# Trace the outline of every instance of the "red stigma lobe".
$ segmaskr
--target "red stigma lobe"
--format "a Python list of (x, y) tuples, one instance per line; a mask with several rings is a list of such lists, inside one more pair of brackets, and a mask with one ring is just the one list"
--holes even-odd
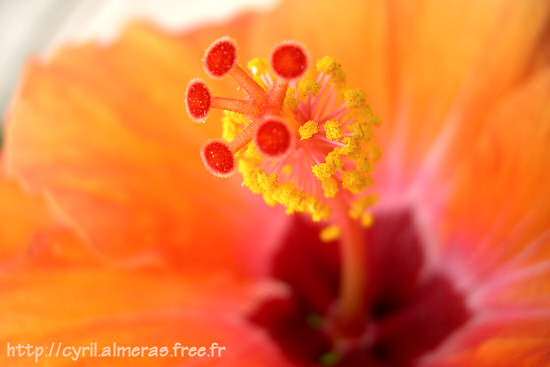
[(232, 40), (227, 37), (222, 37), (212, 43), (212, 44), (206, 52), (203, 63), (206, 72), (213, 78), (221, 78), (231, 70), (235, 64), (237, 56), (237, 50), (236, 45)]
[(288, 80), (295, 79), (301, 76), (307, 68), (308, 60), (304, 49), (299, 44), (288, 42), (286, 42), (276, 47), (271, 56), (271, 64), (272, 68), (278, 77)]
[(188, 86), (186, 93), (186, 104), (188, 113), (192, 119), (198, 122), (203, 122), (207, 115), (209, 111), (211, 104), (211, 97), (210, 92), (205, 83), (198, 79), (194, 79)]
[(201, 152), (201, 156), (204, 164), (209, 169), (211, 173), (219, 177), (228, 177), (233, 173), (235, 164), (233, 154), (226, 143), (218, 140), (210, 142), (204, 146)]
[(278, 157), (287, 152), (291, 144), (292, 135), (286, 123), (278, 118), (270, 117), (261, 122), (256, 131), (255, 140), (256, 145), (259, 151), (265, 155), (271, 157)]

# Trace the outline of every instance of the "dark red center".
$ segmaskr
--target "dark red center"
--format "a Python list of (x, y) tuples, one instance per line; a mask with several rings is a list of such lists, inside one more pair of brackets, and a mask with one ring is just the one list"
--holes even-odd
[(321, 243), (318, 238), (320, 228), (297, 216), (273, 262), (273, 276), (287, 284), (291, 295), (268, 298), (251, 317), (252, 321), (265, 329), (289, 359), (304, 365), (321, 364), (344, 366), (374, 366), (378, 367), (413, 366), (419, 358), (435, 348), (453, 332), (468, 320), (469, 316), (463, 297), (442, 273), (420, 278), (420, 272), (424, 265), (423, 247), (417, 232), (413, 216), (408, 210), (376, 216), (374, 226), (364, 233), (369, 259), (369, 283), (371, 287), (367, 297), (369, 304), (365, 312), (370, 321), (366, 329), (371, 331), (370, 337), (345, 352), (336, 353), (332, 336), (322, 326), (338, 294), (340, 267), (338, 247), (336, 243)]
[(256, 133), (256, 142), (259, 150), (263, 153), (270, 156), (275, 157), (282, 155), (289, 149), (291, 140), (290, 132), (287, 126), (283, 122), (276, 120), (269, 120), (260, 125)]
[(213, 173), (220, 176), (224, 176), (229, 174), (233, 171), (234, 165), (234, 158), (232, 153), (227, 146), (221, 142), (215, 141), (211, 142), (204, 147), (202, 152), (203, 158), (207, 167), (211, 169)]
[(186, 103), (188, 110), (189, 114), (195, 119), (199, 120), (205, 118), (210, 108), (211, 102), (211, 98), (209, 90), (203, 82), (198, 81), (190, 84), (187, 91), (187, 98)]
[(271, 63), (274, 70), (277, 74), (279, 76), (286, 79), (293, 79), (302, 75), (305, 71), (307, 67), (307, 57), (304, 51), (300, 46), (291, 44), (284, 44), (277, 47), (271, 57)]
[(220, 77), (226, 74), (233, 66), (236, 60), (236, 48), (234, 43), (228, 40), (220, 40), (212, 45), (206, 54), (204, 63), (207, 70), (209, 72), (216, 77)]

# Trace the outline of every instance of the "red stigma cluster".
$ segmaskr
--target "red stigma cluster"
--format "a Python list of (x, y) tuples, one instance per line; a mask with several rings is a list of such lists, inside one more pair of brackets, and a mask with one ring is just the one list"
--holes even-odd
[(207, 74), (215, 79), (230, 74), (250, 98), (243, 100), (213, 96), (204, 82), (198, 79), (194, 79), (189, 83), (186, 94), (186, 104), (189, 115), (195, 122), (204, 122), (211, 108), (236, 112), (248, 116), (253, 122), (229, 143), (218, 140), (209, 143), (203, 148), (201, 155), (204, 163), (213, 174), (222, 177), (230, 175), (234, 170), (234, 154), (253, 140), (259, 152), (267, 158), (279, 158), (289, 151), (294, 141), (292, 130), (281, 116), (289, 81), (294, 80), (302, 76), (308, 65), (308, 59), (304, 48), (295, 42), (285, 42), (277, 46), (273, 51), (271, 57), (271, 67), (278, 78), (265, 90), (244, 70), (237, 63), (237, 47), (234, 41), (227, 37), (222, 37), (212, 43), (206, 51), (203, 61), (203, 66)]
[(284, 43), (276, 48), (271, 55), (271, 67), (279, 78), (288, 79), (288, 80), (297, 78), (305, 72), (308, 62), (307, 57), (302, 48), (292, 43)]
[(204, 82), (199, 79), (193, 79), (189, 84), (186, 91), (186, 104), (188, 113), (192, 119), (198, 122), (203, 122), (206, 117), (211, 105), (210, 93), (207, 87)]
[(224, 142), (216, 140), (214, 140), (205, 145), (201, 153), (203, 161), (212, 174), (221, 177), (227, 177), (233, 173), (235, 166), (234, 158), (232, 153)]
[(255, 141), (256, 145), (260, 151), (269, 157), (279, 157), (285, 154), (291, 146), (292, 136), (289, 131), (289, 129), (284, 120), (273, 117), (267, 117), (257, 128), (255, 136)]

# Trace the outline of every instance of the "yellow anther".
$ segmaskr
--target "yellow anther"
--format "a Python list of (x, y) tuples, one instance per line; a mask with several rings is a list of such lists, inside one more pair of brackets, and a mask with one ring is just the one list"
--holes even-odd
[(284, 108), (289, 110), (293, 110), (297, 107), (299, 103), (298, 99), (295, 98), (296, 90), (295, 88), (289, 88), (291, 87), (287, 88), (284, 103)]
[(361, 126), (364, 134), (363, 139), (365, 141), (369, 141), (371, 140), (373, 136), (370, 123), (363, 123)]
[(270, 193), (264, 193), (263, 196), (264, 202), (268, 205), (272, 207), (276, 206), (277, 205), (277, 201), (274, 199), (272, 194)]
[(251, 60), (247, 65), (248, 69), (251, 71), (253, 79), (265, 89), (267, 89), (267, 84), (266, 86), (261, 77), (263, 75), (269, 75), (269, 64), (267, 59), (258, 57)]
[(240, 149), (242, 150), (238, 151), (236, 155), (237, 157), (246, 159), (251, 162), (258, 164), (262, 161), (262, 158), (256, 147), (254, 143), (249, 143), (246, 147), (245, 149)]
[(355, 161), (360, 158), (361, 146), (360, 141), (361, 140), (356, 137), (344, 137), (342, 141), (345, 145), (339, 149), (341, 154), (346, 156), (349, 160)]
[(369, 194), (365, 196), (352, 202), (350, 208), (349, 213), (350, 217), (356, 219), (360, 217), (368, 207), (372, 206), (376, 203), (378, 198), (375, 194)]
[(327, 139), (335, 141), (337, 141), (343, 136), (342, 132), (340, 128), (341, 125), (339, 121), (335, 121), (329, 120), (325, 122), (324, 127)]
[(315, 121), (311, 120), (305, 123), (301, 126), (299, 128), (299, 132), (301, 139), (302, 140), (306, 140), (311, 138), (314, 134), (318, 133), (319, 129), (318, 130), (318, 125)]
[(365, 105), (366, 101), (366, 95), (364, 91), (360, 89), (346, 89), (344, 92), (344, 98), (346, 102), (347, 100), (347, 107), (351, 108), (358, 107)]
[(320, 202), (318, 206), (311, 214), (312, 214), (312, 219), (314, 222), (318, 222), (323, 220), (327, 220), (330, 218), (331, 214), (331, 209), (329, 206), (323, 205)]
[(320, 239), (321, 241), (326, 243), (334, 241), (339, 239), (341, 234), (340, 228), (336, 225), (333, 224), (324, 228), (320, 231)]
[(338, 184), (336, 180), (332, 177), (328, 177), (328, 178), (322, 180), (321, 182), (325, 197), (330, 198), (334, 197), (337, 194), (338, 190)]
[(353, 136), (359, 139), (363, 139), (365, 136), (364, 128), (363, 128), (362, 124), (358, 123), (353, 123), (349, 125), (348, 128), (352, 133), (353, 131)]
[(260, 168), (253, 164), (241, 158), (238, 163), (238, 169), (241, 173), (243, 177), (243, 185), (249, 188), (253, 193), (258, 194), (262, 193), (262, 189), (258, 181), (258, 173), (262, 172)]
[(321, 86), (315, 81), (311, 79), (303, 79), (299, 82), (297, 87), (298, 97), (299, 100), (302, 100), (309, 96), (317, 96), (320, 90)]
[(334, 58), (329, 56), (326, 56), (321, 59), (317, 61), (316, 68), (317, 66), (317, 71), (326, 73), (326, 74), (330, 75), (331, 79), (337, 87), (341, 87), (345, 84), (346, 75), (343, 71), (340, 64)]
[(319, 165), (313, 166), (312, 169), (313, 174), (321, 181), (332, 176), (334, 174), (334, 170), (326, 163), (322, 163)]
[(350, 108), (349, 112), (354, 121), (361, 124), (365, 123), (369, 123), (373, 121), (374, 116), (371, 109), (368, 105), (361, 105), (361, 106)]
[(229, 111), (223, 111), (222, 119), (222, 136), (224, 140), (229, 141), (233, 140), (249, 123), (248, 119), (245, 115)]
[(374, 221), (374, 219), (371, 213), (369, 212), (365, 213), (361, 216), (361, 225), (366, 228), (371, 227)]
[(335, 148), (334, 150), (328, 153), (325, 159), (325, 161), (330, 167), (333, 171), (333, 173), (339, 171), (343, 168), (343, 161), (341, 157), (340, 150), (339, 148)]
[(267, 59), (265, 58), (256, 57), (248, 62), (247, 66), (253, 75), (260, 75), (265, 73), (270, 70), (269, 69), (269, 64)]
[(268, 176), (263, 172), (257, 174), (257, 178), (258, 182), (264, 193), (272, 193), (278, 186), (278, 181), (277, 183), (278, 178), (277, 175), (273, 174), (273, 173)]
[(354, 194), (358, 194), (364, 191), (367, 186), (369, 181), (359, 172), (355, 170), (345, 171), (342, 174), (342, 186), (349, 191)]
[(356, 170), (362, 173), (369, 173), (371, 170), (371, 165), (369, 160), (368, 157), (364, 156), (363, 156), (359, 158), (356, 163)]
[(230, 122), (226, 123), (222, 123), (222, 138), (226, 141), (231, 141), (239, 134), (240, 130), (234, 123)]
[(367, 146), (367, 150), (369, 157), (372, 162), (376, 162), (381, 156), (381, 152), (380, 147), (376, 144), (370, 144)]

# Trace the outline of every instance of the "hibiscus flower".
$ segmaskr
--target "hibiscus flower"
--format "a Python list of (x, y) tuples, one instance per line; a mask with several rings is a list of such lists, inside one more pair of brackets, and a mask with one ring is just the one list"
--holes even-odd
[[(29, 60), (6, 121), (0, 188), (1, 342), (6, 346), (1, 365), (35, 364), (76, 365), (171, 365), (510, 366), (544, 366), (550, 364), (550, 318), (548, 295), (550, 280), (550, 179), (547, 168), (550, 157), (550, 74), (548, 54), (550, 4), (540, 0), (479, 2), (426, 0), (417, 2), (352, 0), (345, 2), (288, 1), (268, 14), (245, 14), (224, 25), (209, 26), (184, 34), (168, 34), (147, 24), (132, 24), (112, 46), (92, 44), (63, 48), (48, 61)], [(188, 118), (189, 81), (196, 77), (206, 80), (201, 59), (211, 42), (226, 34), (238, 43), (238, 63), (269, 56), (273, 46), (291, 38), (304, 46), (312, 70), (317, 59), (343, 66), (348, 90), (364, 90), (335, 97), (373, 108), (368, 123), (383, 155), (366, 171), (378, 200), (362, 221), (339, 220), (332, 200), (346, 191), (356, 195), (360, 190), (333, 171), (337, 186), (321, 181), (329, 176), (307, 172), (320, 190), (307, 191), (321, 204), (309, 212), (265, 191), (273, 186), (268, 173), (284, 169), (262, 164), (266, 180), (259, 191), (247, 178), (247, 169), (224, 180), (211, 174), (201, 162), (227, 163), (208, 159), (207, 140), (221, 136), (220, 120), (236, 116), (209, 109), (205, 125)], [(55, 355), (56, 347), (85, 346), (91, 344), (147, 347), (223, 345), (223, 354), (206, 357), (143, 355), (121, 358), (80, 354)], [(315, 120), (290, 140), (255, 137), (255, 146), (281, 149), (292, 171), (306, 159), (295, 155), (297, 139), (343, 148), (345, 129), (360, 118), (338, 124)], [(320, 68), (301, 98), (299, 82), (310, 74), (287, 74), (302, 115), (303, 125), (309, 122), (306, 105), (331, 89), (315, 92), (314, 81), (321, 89), (330, 69)], [(230, 79), (207, 80), (209, 94), (242, 98)], [(259, 120), (280, 137), (295, 133), (279, 115)], [(18, 344), (44, 347), (42, 355), (14, 356)], [(286, 82), (267, 79), (268, 72), (256, 82), (287, 88)], [(343, 171), (360, 161), (337, 150), (345, 156)], [(327, 104), (334, 120), (344, 111)], [(343, 212), (353, 207), (356, 197), (346, 198)], [(324, 145), (318, 150), (329, 160), (329, 149)], [(361, 245), (345, 251), (347, 242)], [(373, 149), (364, 158), (373, 163)], [(273, 71), (284, 78), (275, 61)], [(329, 216), (322, 205), (329, 206), (334, 216)], [(288, 66), (300, 65), (296, 58)]]

